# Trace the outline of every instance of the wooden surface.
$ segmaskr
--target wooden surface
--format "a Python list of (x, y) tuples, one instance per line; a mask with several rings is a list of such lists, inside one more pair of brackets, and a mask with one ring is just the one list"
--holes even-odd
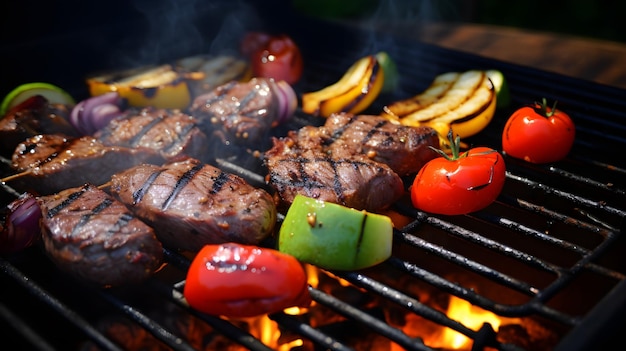
[(585, 38), (506, 27), (470, 24), (429, 23), (420, 25), (395, 23), (393, 24), (380, 24), (380, 30), (392, 31), (398, 35), (407, 36), (424, 42), (525, 66), (537, 68), (582, 79), (626, 89), (626, 44)]

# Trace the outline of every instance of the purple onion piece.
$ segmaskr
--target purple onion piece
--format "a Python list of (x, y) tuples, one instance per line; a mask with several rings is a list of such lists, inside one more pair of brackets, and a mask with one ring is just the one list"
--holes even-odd
[(298, 106), (297, 96), (294, 90), (288, 82), (280, 80), (282, 81), (273, 81), (270, 84), (273, 92), (277, 99), (277, 116), (275, 122), (276, 126), (282, 124), (289, 120), (293, 115)]
[(9, 213), (5, 220), (4, 226), (0, 235), (0, 252), (6, 253), (17, 252), (33, 245), (41, 237), (40, 220), (42, 216), (41, 210), (35, 197), (29, 193), (25, 193), (7, 206)]
[(117, 92), (111, 92), (86, 99), (78, 103), (73, 109), (70, 116), (70, 121), (78, 131), (85, 135), (89, 135), (94, 133), (98, 130), (105, 126), (108, 122), (122, 114), (125, 106), (125, 99), (120, 96)]

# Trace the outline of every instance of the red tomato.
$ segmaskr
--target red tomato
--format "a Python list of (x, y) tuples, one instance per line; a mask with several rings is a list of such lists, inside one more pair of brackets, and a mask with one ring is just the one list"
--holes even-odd
[(459, 156), (458, 149), (460, 141), (458, 137), (455, 143), (450, 143), (453, 150), (452, 156), (439, 157), (430, 161), (420, 169), (410, 189), (413, 207), (427, 212), (446, 215), (460, 215), (480, 210), (491, 204), (500, 194), (504, 184), (506, 167), (502, 155), (493, 149), (485, 147), (475, 147)]
[(552, 108), (546, 105), (546, 98), (542, 102), (520, 108), (514, 112), (506, 122), (502, 136), (503, 151), (508, 155), (536, 164), (555, 162), (564, 159), (571, 150), (575, 137), (575, 126), (568, 114), (556, 108), (556, 101)]
[(289, 307), (307, 307), (311, 301), (308, 289), (307, 276), (300, 262), (293, 257), (276, 250), (232, 243), (205, 246), (197, 253), (188, 270), (183, 294), (190, 306), (195, 309), (208, 314), (239, 318), (250, 317), (268, 313), (277, 312)]
[(270, 41), (271, 35), (266, 33), (260, 32), (248, 32), (241, 41), (240, 50), (244, 56), (249, 57), (255, 52), (263, 48)]
[(272, 78), (279, 80), (283, 80), (290, 84), (294, 84), (301, 78), (303, 69), (303, 59), (300, 49), (290, 37), (286, 35), (270, 35), (263, 33), (253, 32), (246, 35), (243, 40), (241, 46), (242, 54), (250, 58), (253, 76), (257, 77)]

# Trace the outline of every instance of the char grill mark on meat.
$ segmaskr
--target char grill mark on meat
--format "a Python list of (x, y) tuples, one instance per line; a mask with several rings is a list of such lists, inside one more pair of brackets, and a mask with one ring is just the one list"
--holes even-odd
[(268, 81), (262, 78), (254, 78), (247, 82), (232, 81), (217, 87), (208, 93), (199, 96), (195, 98), (189, 110), (192, 116), (201, 121), (202, 127), (206, 134), (215, 136), (223, 145), (240, 146), (252, 146), (258, 149), (264, 149), (268, 144), (269, 138), (267, 137), (276, 117), (277, 110), (276, 99)]
[[(82, 215), (79, 221), (76, 225), (72, 230), (71, 236), (76, 235), (84, 225), (87, 225), (93, 216), (97, 215), (112, 204), (112, 199), (105, 199), (99, 204), (89, 213)], [(113, 233), (109, 231), (111, 230), (107, 230), (107, 233)]]
[(207, 244), (230, 242), (238, 242), (244, 244), (258, 244), (272, 233), (276, 222), (277, 212), (272, 196), (266, 190), (255, 188), (237, 175), (224, 172), (218, 168), (191, 158), (186, 160), (170, 162), (161, 166), (151, 165), (140, 165), (114, 175), (111, 179), (111, 192), (116, 198), (130, 207), (134, 214), (143, 219), (155, 229), (160, 240), (168, 247), (194, 252)]
[(25, 173), (11, 184), (15, 188), (24, 191), (30, 191), (43, 195), (54, 193), (68, 188), (81, 186), (86, 183), (101, 184), (108, 182), (113, 174), (141, 163), (162, 163), (163, 159), (156, 151), (145, 148), (130, 148), (114, 146), (106, 146), (92, 136), (85, 136), (78, 138), (69, 138), (65, 135), (47, 134), (29, 138), (18, 145), (12, 157), (12, 166), (15, 171)]
[(69, 193), (65, 199), (58, 205), (49, 209), (46, 216), (49, 219), (55, 217), (60, 212), (66, 208), (70, 205), (84, 193), (88, 188), (86, 187), (81, 187), (79, 190)]
[(152, 149), (162, 154), (163, 161), (186, 157), (198, 158), (204, 161), (210, 161), (206, 157), (209, 140), (198, 124), (198, 120), (190, 115), (177, 110), (158, 109), (153, 107), (147, 107), (140, 109), (131, 109), (122, 116), (112, 121), (104, 128), (93, 135), (106, 145), (138, 148), (142, 147)]
[(404, 193), (404, 185), (401, 177), (417, 173), (425, 163), (438, 155), (430, 147), (438, 147), (439, 141), (436, 131), (429, 127), (408, 127), (395, 124), (380, 116), (337, 113), (327, 118), (325, 124), (319, 127), (305, 126), (297, 130), (289, 131), (285, 137), (273, 139), (273, 146), (265, 153), (263, 162), (269, 170), (268, 183), (276, 190), (275, 199), (281, 209), (292, 202), (297, 193), (327, 201), (335, 202), (346, 206), (374, 211), (386, 208), (399, 199)]
[[(395, 124), (380, 116), (368, 115), (356, 115), (345, 113), (338, 113), (329, 117), (318, 132), (322, 140), (321, 149), (335, 157), (345, 157), (352, 154), (363, 154), (375, 161), (387, 164), (397, 173), (401, 176), (415, 174), (422, 168), (424, 164), (437, 156), (436, 152), (429, 147), (439, 148), (439, 139), (435, 130), (429, 127), (414, 127)], [(307, 137), (304, 134), (301, 138)]]
[(269, 184), (276, 190), (275, 200), (281, 210), (286, 209), (297, 193), (321, 200), (337, 203), (345, 206), (372, 211), (384, 209), (400, 198), (404, 193), (404, 187), (402, 179), (386, 165), (373, 161), (362, 155), (355, 155), (345, 158), (338, 158), (330, 157), (317, 150), (303, 150), (290, 147), (294, 145), (289, 138), (274, 138), (274, 146), (265, 155), (264, 161), (269, 170), (268, 179)]
[[(162, 122), (163, 121), (163, 117), (159, 115), (146, 125), (139, 130), (139, 132), (133, 136), (132, 137), (127, 144), (131, 147), (137, 147), (144, 136), (158, 124)], [(112, 133), (108, 133), (109, 136)]]
[(81, 187), (66, 189), (56, 194), (38, 197), (37, 200), (42, 210), (42, 238), (47, 255), (60, 269), (93, 283), (104, 286), (116, 286), (141, 282), (157, 270), (161, 265), (163, 256), (162, 245), (151, 228), (129, 212), (125, 205), (91, 184), (87, 184)]
[[(202, 169), (204, 165), (199, 163), (187, 171), (179, 178), (168, 197), (161, 207), (161, 210), (166, 211), (177, 196), (181, 192), (185, 186), (189, 183), (196, 173)], [(215, 188), (215, 182), (214, 185)]]
[(139, 203), (143, 198), (146, 193), (150, 187), (154, 182), (159, 175), (165, 170), (161, 169), (152, 173), (147, 179), (145, 183), (134, 192), (133, 193), (132, 197), (133, 201), (132, 204), (133, 206)]

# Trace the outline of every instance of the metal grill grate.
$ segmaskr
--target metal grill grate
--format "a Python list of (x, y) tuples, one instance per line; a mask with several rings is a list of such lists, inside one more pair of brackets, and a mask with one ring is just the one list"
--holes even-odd
[[(527, 68), (397, 39), (374, 49), (390, 51), (402, 70), (401, 92), (380, 99), (386, 102), (419, 91), (439, 72), (475, 68), (494, 68), (502, 70), (509, 82), (514, 106), (545, 96), (558, 100), (577, 122), (577, 138), (571, 158), (553, 165), (537, 166), (507, 158), (507, 183), (498, 201), (485, 210), (466, 216), (432, 216), (414, 209), (406, 199), (394, 205), (393, 210), (403, 222), (394, 233), (394, 256), (385, 263), (361, 272), (329, 272), (321, 274), (348, 280), (351, 298), (310, 287), (314, 301), (336, 315), (409, 350), (434, 350), (417, 337), (408, 335), (385, 318), (391, 309), (397, 309), (455, 330), (473, 340), (473, 349), (524, 350), (526, 346), (512, 342), (500, 342), (490, 323), (476, 331), (425, 302), (417, 291), (425, 290), (458, 297), (503, 317), (536, 319), (558, 332), (557, 349), (575, 350), (600, 341), (604, 329), (609, 331), (623, 322), (626, 294), (623, 230), (626, 216), (625, 181), (626, 166), (623, 160), (610, 158), (608, 151), (626, 148), (625, 128), (626, 92)], [(271, 349), (235, 322), (200, 314), (187, 308), (181, 294), (188, 257), (166, 250), (168, 268), (141, 286), (108, 290), (93, 289), (57, 271), (36, 247), (14, 256), (1, 258), (0, 329), (6, 338), (39, 350), (78, 349), (86, 339), (105, 351), (122, 349), (98, 328), (98, 321), (110, 313), (124, 317), (174, 350), (193, 350), (192, 342), (153, 315), (155, 305), (168, 312), (169, 308), (198, 318), (216, 333), (252, 350)], [(350, 62), (371, 46), (360, 32), (326, 25), (313, 36), (307, 36), (309, 22), (287, 23), (299, 42), (306, 43), (305, 52), (309, 69), (300, 89), (311, 89), (331, 83)], [(313, 326), (305, 318), (280, 313), (270, 316), (280, 327), (313, 343), (317, 349), (350, 350), (354, 347), (352, 339), (323, 326)], [(219, 159), (217, 165), (226, 171), (239, 174), (256, 186), (265, 187), (263, 172), (247, 159)], [(509, 111), (498, 111), (495, 122), (470, 142), (499, 149), (499, 132)], [(287, 129), (319, 122), (299, 112)], [(357, 303), (351, 293), (358, 294), (356, 300), (379, 301), (378, 311)], [(157, 302), (143, 306), (143, 298)], [(380, 111), (380, 106), (374, 105), (370, 111)]]

